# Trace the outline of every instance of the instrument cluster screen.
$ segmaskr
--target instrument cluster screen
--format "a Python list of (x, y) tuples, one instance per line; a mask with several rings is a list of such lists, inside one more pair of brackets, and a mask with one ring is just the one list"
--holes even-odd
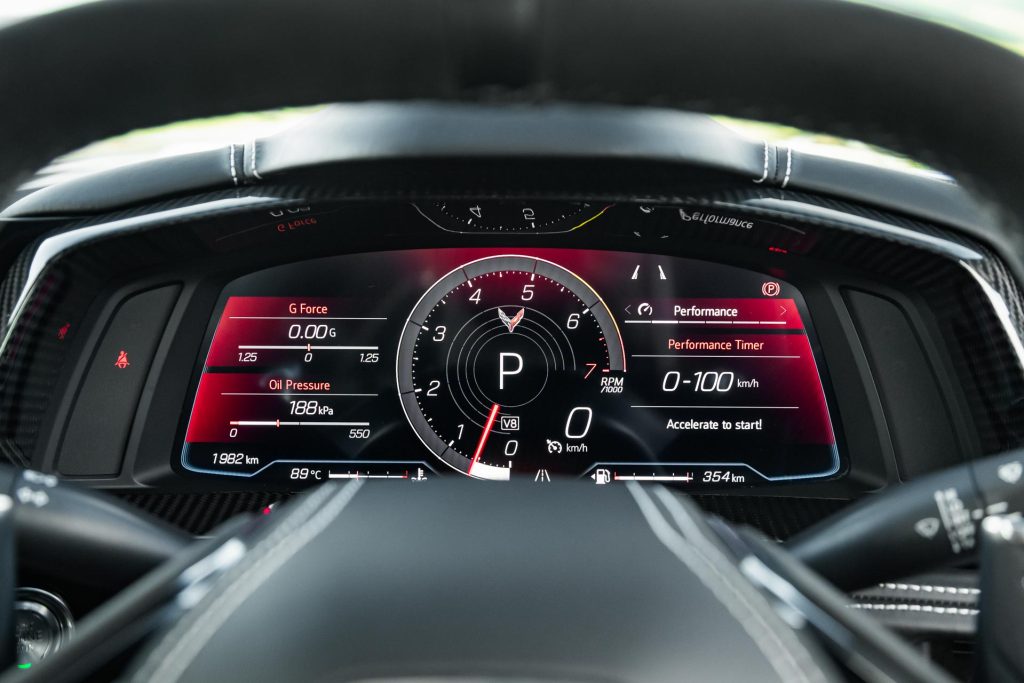
[(835, 477), (843, 470), (815, 343), (801, 294), (791, 284), (764, 274), (709, 262), (648, 254), (564, 249), (433, 249), (338, 256), (270, 269), (241, 278), (227, 285), (211, 327), (177, 466), (186, 473), (299, 487), (331, 479), (389, 479), (414, 483), (443, 475), (502, 481), (515, 477), (544, 482), (556, 477), (582, 478), (603, 486), (629, 481), (660, 481), (695, 488), (745, 486)]

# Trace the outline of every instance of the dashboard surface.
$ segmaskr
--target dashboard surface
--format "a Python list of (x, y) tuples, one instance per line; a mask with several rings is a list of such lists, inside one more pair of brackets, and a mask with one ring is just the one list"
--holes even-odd
[[(427, 486), (436, 477), (546, 482), (565, 477), (608, 488), (627, 480), (656, 481), (692, 494), (705, 508), (784, 538), (864, 495), (958, 462), (1021, 445), (1024, 380), (1018, 362), (1021, 297), (1003, 263), (983, 245), (931, 223), (810, 193), (764, 186), (720, 172), (647, 166), (627, 178), (620, 163), (548, 162), (534, 184), (578, 183), (579, 189), (541, 192), (516, 186), (521, 165), (484, 159), (457, 164), (420, 162), (414, 173), (435, 176), (437, 188), (408, 197), (394, 191), (390, 167), (350, 167), (363, 184), (356, 192), (325, 172), (305, 169), (267, 184), (181, 197), (83, 217), (49, 219), (50, 234), (26, 250), (3, 286), (10, 320), (0, 361), (3, 455), (9, 460), (115, 493), (195, 533), (204, 533), (234, 513), (261, 509), (325, 479), (386, 478), (386, 486)], [(443, 184), (468, 186), (475, 171), (486, 191), (443, 191)]]

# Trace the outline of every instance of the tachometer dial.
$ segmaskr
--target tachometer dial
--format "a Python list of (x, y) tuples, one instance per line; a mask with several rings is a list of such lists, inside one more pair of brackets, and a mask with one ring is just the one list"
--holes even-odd
[[(596, 403), (602, 377), (625, 372), (625, 356), (619, 331), (606, 305), (592, 288), (576, 275), (551, 261), (523, 256), (496, 256), (468, 263), (445, 275), (424, 294), (412, 312), (403, 331), (398, 354), (398, 386), (404, 410), (415, 432), (433, 454), (455, 469), (474, 478), (503, 480), (520, 471), (536, 477), (538, 454), (557, 455), (565, 442), (583, 440), (596, 420), (590, 398)], [(569, 395), (572, 404), (560, 402)]]

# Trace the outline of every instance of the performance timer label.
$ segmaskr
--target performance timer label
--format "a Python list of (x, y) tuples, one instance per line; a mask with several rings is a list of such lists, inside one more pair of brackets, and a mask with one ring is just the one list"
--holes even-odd
[[(660, 364), (652, 359), (651, 363), (661, 368), (661, 395), (673, 399), (650, 409), (691, 415), (686, 419), (669, 416), (664, 427), (669, 430), (692, 431), (752, 431), (770, 434), (782, 431), (785, 436), (811, 442), (817, 441), (828, 442), (832, 437), (826, 415), (820, 412), (823, 401), (815, 381), (817, 377), (813, 363), (807, 364), (811, 349), (805, 336), (790, 334), (745, 334), (739, 335), (705, 333), (684, 336), (681, 340), (669, 335)], [(675, 408), (675, 399), (699, 399), (700, 406)]]
[[(776, 480), (829, 472), (837, 466), (834, 435), (822, 384), (796, 300), (788, 298), (662, 298), (646, 300), (642, 315), (634, 315), (623, 321), (633, 377), (642, 376), (646, 390), (631, 401), (630, 408), (644, 415), (664, 432), (665, 449), (678, 457), (683, 476), (708, 478), (702, 483), (748, 483), (753, 479)], [(617, 475), (615, 467), (605, 465), (610, 477), (631, 479), (630, 474)], [(779, 444), (789, 444), (787, 457), (778, 458)], [(710, 454), (725, 454), (717, 464)], [(794, 463), (806, 461), (799, 471)]]

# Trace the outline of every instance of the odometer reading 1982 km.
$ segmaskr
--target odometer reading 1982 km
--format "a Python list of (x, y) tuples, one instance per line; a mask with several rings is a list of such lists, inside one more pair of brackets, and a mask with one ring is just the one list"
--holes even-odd
[(596, 407), (608, 389), (622, 382), (626, 362), (620, 332), (604, 301), (585, 281), (565, 268), (543, 259), (523, 256), (494, 256), (465, 264), (442, 277), (421, 298), (410, 315), (401, 336), (397, 364), (397, 382), (403, 408), (416, 434), (434, 455), (459, 472), (475, 478), (503, 480), (517, 472), (533, 477), (557, 467), (558, 455), (588, 452)]

